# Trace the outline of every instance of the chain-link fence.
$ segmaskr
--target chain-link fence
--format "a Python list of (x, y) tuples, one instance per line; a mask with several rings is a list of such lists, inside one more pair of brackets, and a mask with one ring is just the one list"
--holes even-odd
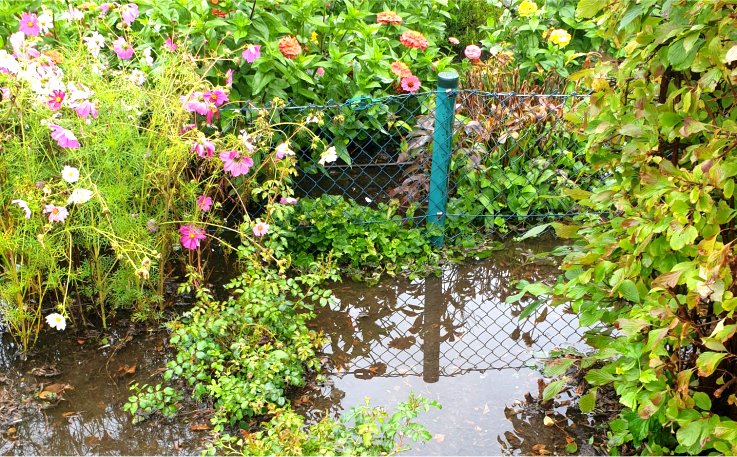
[[(575, 94), (534, 94), (496, 93), (449, 89), (379, 98), (358, 97), (342, 103), (280, 108), (272, 120), (295, 130), (286, 133), (299, 150), (299, 169), (293, 183), (297, 197), (317, 198), (323, 195), (337, 195), (369, 207), (391, 202), (402, 213), (407, 211), (417, 226), (431, 221), (442, 224), (446, 239), (455, 240), (481, 233), (505, 233), (526, 227), (530, 219), (534, 222), (578, 214), (579, 210), (566, 189), (589, 189), (602, 179), (586, 166), (576, 134), (576, 107), (586, 101), (586, 96)], [(314, 146), (316, 138), (336, 148), (337, 160), (325, 160)]]

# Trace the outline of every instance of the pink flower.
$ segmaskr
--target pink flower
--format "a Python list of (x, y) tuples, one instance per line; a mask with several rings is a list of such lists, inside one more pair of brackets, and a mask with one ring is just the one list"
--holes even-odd
[(213, 104), (210, 104), (208, 110), (206, 117), (206, 123), (211, 124), (213, 120), (213, 118), (218, 119), (219, 119), (220, 115), (218, 108)]
[(292, 197), (281, 197), (280, 202), (282, 204), (294, 205), (297, 204), (297, 199)]
[(225, 74), (225, 85), (228, 89), (232, 87), (233, 79), (233, 69), (228, 69)]
[(119, 59), (124, 60), (130, 59), (133, 55), (134, 51), (130, 44), (126, 41), (124, 37), (120, 36), (113, 43), (113, 48)]
[(103, 3), (99, 5), (99, 9), (102, 15), (106, 14), (109, 10), (111, 5), (110, 3)]
[(54, 124), (47, 124), (52, 131), (51, 137), (55, 140), (60, 147), (64, 148), (75, 149), (80, 147), (80, 144), (77, 139), (75, 135), (70, 131), (58, 125)]
[(451, 44), (456, 45), (460, 44), (460, 41), (455, 37), (451, 37), (453, 36), (449, 37), (448, 36), (448, 40)]
[(68, 210), (64, 207), (50, 204), (46, 204), (44, 208), (43, 213), (45, 214), (49, 214), (49, 222), (63, 222), (68, 216)]
[(98, 112), (94, 103), (88, 100), (83, 100), (83, 101), (75, 103), (73, 107), (78, 116), (83, 119), (87, 119), (88, 116), (92, 115), (92, 117), (96, 119), (98, 116)]
[(269, 232), (270, 225), (262, 222), (257, 222), (252, 229), (255, 236), (257, 237), (261, 237)]
[(173, 52), (177, 50), (178, 46), (174, 41), (175, 40), (171, 37), (170, 37), (165, 40), (164, 45), (164, 49), (165, 47), (168, 51)]
[(224, 151), (219, 154), (219, 158), (224, 162), (224, 171), (229, 172), (234, 177), (247, 174), (254, 163), (253, 159), (250, 157), (242, 157), (238, 151), (232, 150)]
[(208, 196), (204, 195), (200, 195), (197, 199), (196, 202), (201, 211), (206, 212), (210, 210), (213, 203), (212, 198)]
[(203, 92), (194, 92), (188, 96), (179, 97), (185, 109), (190, 112), (194, 112), (201, 115), (207, 115), (209, 110), (209, 106), (206, 102), (202, 100)]
[(40, 33), (40, 28), (36, 14), (24, 12), (21, 16), (19, 23), (19, 31), (27, 35), (32, 36), (38, 36)]
[(325, 69), (323, 67), (319, 67), (316, 71), (316, 75), (319, 77), (323, 77), (325, 73)]
[(200, 241), (206, 239), (205, 231), (193, 225), (182, 225), (179, 230), (181, 235), (180, 237), (180, 241), (183, 247), (190, 250), (194, 250), (198, 249), (200, 245)]
[(261, 46), (259, 45), (249, 45), (242, 53), (242, 57), (250, 64), (251, 64), (260, 57), (261, 51), (260, 52)]
[(66, 95), (63, 91), (59, 90), (55, 90), (49, 95), (48, 104), (49, 108), (55, 111), (61, 109), (62, 103), (64, 100)]
[(419, 49), (424, 51), (428, 47), (429, 43), (425, 36), (421, 33), (416, 31), (411, 30), (407, 30), (401, 34), (400, 38), (400, 42), (406, 47)]
[(228, 102), (228, 96), (223, 91), (219, 90), (214, 90), (203, 93), (203, 97), (207, 102), (212, 103), (216, 106), (220, 106)]
[(193, 124), (186, 124), (182, 126), (179, 131), (179, 135), (183, 135), (187, 132), (196, 128), (197, 127), (196, 124), (192, 123)]
[(196, 141), (192, 144), (191, 148), (191, 152), (195, 152), (199, 157), (204, 158), (210, 158), (214, 155), (215, 151), (215, 146), (213, 142), (203, 136)]
[(413, 93), (419, 89), (421, 85), (420, 80), (416, 76), (412, 75), (410, 76), (406, 76), (401, 79), (401, 85), (402, 89), (406, 92)]
[(17, 205), (24, 211), (26, 219), (30, 219), (32, 213), (27, 203), (23, 200), (19, 199), (11, 200), (11, 204), (15, 204)]
[(478, 60), (481, 56), (482, 51), (481, 48), (475, 45), (472, 44), (465, 47), (464, 54), (468, 59), (473, 61)]
[(288, 156), (294, 156), (295, 154), (286, 142), (284, 142), (279, 144), (276, 148), (275, 153), (275, 160), (281, 160)]
[(139, 15), (138, 6), (132, 3), (130, 4), (120, 6), (120, 10), (123, 22), (127, 25), (131, 25)]

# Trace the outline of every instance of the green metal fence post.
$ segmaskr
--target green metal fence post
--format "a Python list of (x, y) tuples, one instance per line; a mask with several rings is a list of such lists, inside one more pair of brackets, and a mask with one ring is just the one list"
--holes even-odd
[(458, 85), (458, 74), (454, 72), (442, 72), (438, 75), (434, 135), (427, 218), (426, 222), (427, 228), (437, 228), (441, 229), (441, 234), (432, 236), (430, 240), (435, 247), (442, 247), (444, 239), (442, 232), (445, 223), (448, 194), (448, 177), (452, 146), (453, 129), (456, 93)]

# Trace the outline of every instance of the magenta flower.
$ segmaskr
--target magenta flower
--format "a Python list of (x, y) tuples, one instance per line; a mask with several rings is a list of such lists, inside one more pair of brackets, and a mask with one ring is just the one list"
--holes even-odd
[(228, 151), (224, 151), (219, 154), (219, 158), (224, 162), (224, 171), (229, 172), (234, 177), (247, 174), (254, 163), (253, 159), (250, 157), (242, 157), (238, 151), (232, 150)]
[(316, 71), (316, 75), (319, 77), (323, 77), (325, 73), (325, 69), (322, 67), (318, 67)]
[(43, 214), (49, 214), (49, 222), (63, 222), (68, 216), (68, 211), (65, 207), (49, 204), (44, 207)]
[(475, 61), (480, 59), (482, 52), (482, 51), (480, 47), (476, 45), (471, 44), (465, 47), (464, 54), (469, 60)]
[(59, 90), (55, 90), (49, 95), (48, 104), (49, 108), (55, 111), (61, 109), (62, 103), (64, 100), (66, 95), (63, 91)]
[(242, 53), (242, 57), (250, 64), (260, 57), (261, 51), (260, 52), (261, 46), (259, 45), (249, 45)]
[(15, 204), (19, 206), (24, 212), (25, 216), (26, 219), (30, 219), (32, 213), (26, 201), (20, 199), (16, 199), (11, 201), (11, 204)]
[(193, 225), (182, 225), (179, 230), (181, 234), (180, 241), (183, 247), (190, 250), (194, 250), (198, 249), (200, 245), (200, 241), (206, 239), (205, 231)]
[(94, 103), (88, 100), (84, 100), (80, 102), (74, 104), (74, 109), (78, 116), (83, 119), (87, 119), (88, 116), (92, 115), (92, 117), (96, 119), (98, 116), (98, 112)]
[(124, 37), (120, 36), (113, 43), (113, 48), (119, 59), (124, 60), (130, 59), (133, 55), (134, 51), (130, 44), (126, 41)]
[(21, 16), (19, 23), (19, 31), (29, 36), (38, 36), (40, 33), (40, 28), (36, 14), (24, 12)]
[(261, 237), (268, 233), (269, 231), (270, 225), (262, 222), (257, 222), (252, 229), (255, 236), (257, 237)]
[(232, 87), (233, 79), (233, 69), (228, 69), (225, 74), (225, 83), (226, 87), (230, 88)]
[(201, 115), (207, 115), (209, 110), (209, 106), (206, 102), (202, 100), (203, 92), (194, 92), (188, 96), (181, 96), (180, 99), (184, 108), (189, 112), (194, 112)]
[(131, 4), (121, 5), (120, 10), (123, 22), (127, 25), (131, 25), (139, 15), (138, 6), (132, 3)]
[(204, 158), (210, 158), (214, 155), (215, 151), (215, 144), (211, 141), (203, 136), (202, 136), (192, 144), (191, 148), (191, 152), (195, 152), (199, 157)]
[(281, 160), (288, 156), (294, 156), (295, 154), (286, 142), (283, 142), (278, 145), (275, 150), (275, 160)]
[(177, 50), (178, 46), (174, 41), (173, 37), (170, 37), (165, 40), (163, 47), (164, 46), (168, 51), (173, 52)]
[(216, 106), (220, 106), (228, 102), (228, 96), (223, 91), (219, 90), (214, 90), (203, 93), (203, 97), (207, 102), (212, 103)]
[(201, 195), (197, 198), (196, 202), (201, 211), (206, 212), (210, 210), (212, 206), (213, 202), (211, 197), (205, 195)]
[(52, 131), (51, 137), (55, 140), (60, 147), (64, 148), (75, 149), (80, 147), (80, 144), (77, 139), (75, 135), (70, 131), (58, 125), (54, 124), (47, 124)]
[(420, 81), (416, 76), (412, 75), (408, 76), (402, 78), (400, 83), (403, 90), (410, 93), (414, 93), (419, 89), (421, 85)]
[(211, 124), (214, 118), (218, 119), (220, 116), (218, 108), (213, 104), (210, 104), (208, 110), (206, 117), (206, 120), (207, 124)]
[(297, 199), (292, 197), (281, 197), (280, 199), (280, 203), (283, 204), (293, 205), (297, 204)]
[(197, 127), (196, 124), (192, 123), (190, 124), (186, 124), (181, 127), (179, 131), (179, 136), (183, 135), (187, 132), (196, 128)]
[(101, 15), (105, 15), (109, 10), (111, 6), (111, 3), (103, 3), (99, 5), (99, 9), (101, 13)]

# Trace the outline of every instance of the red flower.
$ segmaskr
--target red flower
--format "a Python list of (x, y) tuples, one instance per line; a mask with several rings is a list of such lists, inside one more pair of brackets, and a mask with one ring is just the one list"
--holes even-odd
[(421, 32), (414, 31), (410, 30), (402, 33), (400, 37), (400, 42), (406, 47), (410, 48), (414, 48), (424, 50), (428, 47), (428, 41)]
[(288, 59), (293, 59), (297, 57), (302, 51), (302, 47), (294, 36), (285, 36), (279, 40), (278, 45), (279, 50), (284, 57)]

